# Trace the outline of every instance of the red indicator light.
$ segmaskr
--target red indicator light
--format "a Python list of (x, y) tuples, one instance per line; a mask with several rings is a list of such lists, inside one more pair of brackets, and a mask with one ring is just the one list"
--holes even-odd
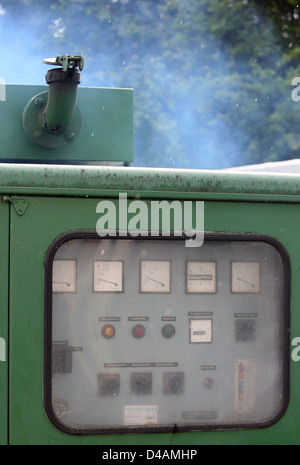
[(132, 329), (132, 333), (134, 337), (138, 338), (142, 338), (145, 334), (146, 331), (144, 326), (142, 325), (135, 325)]

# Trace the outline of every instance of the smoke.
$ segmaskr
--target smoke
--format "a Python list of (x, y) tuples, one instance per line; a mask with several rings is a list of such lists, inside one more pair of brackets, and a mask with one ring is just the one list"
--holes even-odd
[[(241, 18), (227, 16), (233, 24), (224, 22), (222, 15), (229, 15), (230, 0), (218, 3), (205, 0), (186, 2), (170, 1), (152, 2), (125, 0), (104, 0), (97, 2), (87, 2), (80, 0), (53, 3), (44, 1), (11, 2), (2, 0), (0, 7), (0, 49), (1, 59), (0, 76), (7, 83), (44, 85), (48, 67), (41, 62), (45, 58), (67, 53), (81, 53), (86, 60), (80, 85), (102, 87), (129, 87), (134, 89), (134, 116), (135, 166), (152, 166), (174, 168), (193, 168), (216, 169), (288, 156), (278, 141), (278, 136), (267, 128), (282, 98), (290, 115), (297, 110), (290, 98), (290, 80), (282, 89), (282, 81), (275, 83), (279, 49), (274, 30), (248, 0), (237, 2)], [(244, 24), (248, 24), (248, 30), (243, 31)]]

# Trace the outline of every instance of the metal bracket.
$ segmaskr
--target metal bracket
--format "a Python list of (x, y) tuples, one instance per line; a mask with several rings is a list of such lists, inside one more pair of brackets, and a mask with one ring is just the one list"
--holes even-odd
[(80, 131), (81, 125), (81, 115), (78, 107), (76, 104), (74, 116), (72, 120), (67, 127), (64, 133), (55, 135), (52, 133), (48, 133), (43, 127), (41, 121), (46, 108), (48, 97), (48, 91), (35, 95), (27, 104), (24, 110), (23, 117), (23, 127), (28, 138), (38, 145), (50, 149), (54, 149), (63, 148), (74, 140)]
[(10, 203), (13, 207), (16, 213), (20, 216), (24, 215), (29, 205), (29, 201), (27, 199), (23, 198), (13, 198), (7, 195), (2, 197), (2, 202), (5, 203)]

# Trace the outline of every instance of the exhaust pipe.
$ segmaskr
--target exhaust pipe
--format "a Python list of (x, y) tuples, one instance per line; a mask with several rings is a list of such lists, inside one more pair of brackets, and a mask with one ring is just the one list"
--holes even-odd
[(47, 64), (56, 65), (61, 67), (48, 70), (46, 77), (46, 81), (49, 86), (49, 91), (34, 96), (27, 104), (23, 113), (23, 126), (27, 135), (32, 141), (41, 146), (46, 148), (53, 149), (61, 148), (73, 141), (80, 131), (81, 123), (81, 119), (79, 110), (76, 104), (77, 100), (77, 89), (80, 82), (80, 72), (83, 68), (83, 56), (78, 56), (63, 55), (55, 58), (49, 58), (42, 61)]

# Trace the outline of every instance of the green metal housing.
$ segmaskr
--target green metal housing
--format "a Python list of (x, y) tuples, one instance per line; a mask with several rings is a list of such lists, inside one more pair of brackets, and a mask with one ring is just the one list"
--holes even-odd
[[(0, 361), (1, 422), (0, 443), (21, 444), (169, 445), (175, 446), (217, 444), (300, 444), (300, 416), (299, 363), (290, 358), (290, 388), (288, 408), (280, 420), (266, 428), (224, 431), (210, 431), (152, 434), (129, 434), (73, 436), (57, 429), (50, 422), (44, 410), (43, 388), (44, 350), (43, 340), (44, 328), (44, 262), (50, 244), (60, 235), (72, 231), (84, 230), (95, 231), (96, 223), (96, 206), (100, 199), (117, 199), (120, 192), (127, 194), (128, 200), (141, 199), (147, 202), (153, 199), (204, 200), (205, 231), (228, 233), (255, 233), (275, 237), (285, 248), (291, 260), (290, 350), (294, 339), (300, 336), (300, 315), (298, 309), (299, 300), (300, 260), (299, 236), (300, 222), (300, 177), (295, 175), (282, 175), (227, 173), (211, 171), (151, 169), (110, 167), (3, 164), (0, 169), (0, 188), (2, 199), (0, 206), (2, 239), (0, 253), (1, 278), (0, 335), (8, 345), (6, 361)], [(33, 149), (31, 155), (39, 153)], [(24, 150), (27, 158), (29, 152)]]
[[(51, 91), (53, 96), (50, 101), (51, 107), (48, 112), (51, 119), (48, 124), (54, 124), (63, 117), (63, 122), (71, 118), (70, 114), (74, 111), (68, 107), (69, 100), (75, 99), (71, 95), (77, 91), (77, 102), (73, 119), (63, 134), (48, 134), (42, 129), (43, 117), (43, 111), (46, 106), (50, 90), (48, 86), (42, 86), (6, 85), (6, 99), (0, 104), (0, 116), (1, 132), (0, 136), (1, 148), (0, 162), (5, 162), (77, 164), (103, 164), (107, 163), (128, 164), (133, 161), (133, 89), (90, 88), (82, 87), (76, 89), (66, 87), (65, 83), (54, 83), (50, 86), (60, 85), (56, 93)], [(116, 138), (116, 128), (119, 134)]]

